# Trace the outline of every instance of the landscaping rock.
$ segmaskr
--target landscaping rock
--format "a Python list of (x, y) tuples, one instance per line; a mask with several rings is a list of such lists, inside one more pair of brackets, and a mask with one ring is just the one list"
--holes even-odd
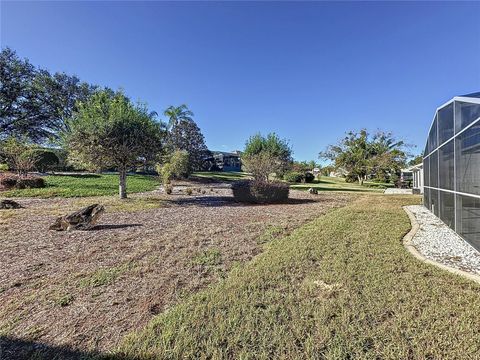
[(105, 209), (102, 205), (97, 204), (93, 204), (69, 215), (64, 216), (57, 218), (54, 224), (50, 226), (49, 230), (63, 231), (67, 230), (68, 231), (76, 229), (77, 230), (87, 230), (96, 224), (97, 220), (103, 213)]
[(311, 194), (318, 194), (318, 190), (313, 188), (309, 188), (308, 192)]
[(0, 201), (0, 209), (18, 209), (23, 207), (18, 203), (12, 200), (5, 199)]

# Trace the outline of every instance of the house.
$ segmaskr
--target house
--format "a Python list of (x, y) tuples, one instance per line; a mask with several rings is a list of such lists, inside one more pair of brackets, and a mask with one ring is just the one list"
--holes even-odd
[(425, 148), (423, 160), (424, 182), (424, 206), (432, 212), (474, 247), (480, 250), (480, 92), (455, 97), (437, 109), (433, 118)]
[(412, 185), (413, 193), (418, 194), (422, 194), (424, 193), (423, 184), (424, 186), (423, 164), (423, 163), (408, 167), (410, 168), (402, 170), (402, 175), (404, 171), (410, 173), (412, 178)]
[(216, 151), (211, 151), (209, 157), (205, 159), (205, 169), (209, 171), (241, 172), (241, 159), (240, 157), (241, 153), (242, 152), (238, 151), (228, 152)]

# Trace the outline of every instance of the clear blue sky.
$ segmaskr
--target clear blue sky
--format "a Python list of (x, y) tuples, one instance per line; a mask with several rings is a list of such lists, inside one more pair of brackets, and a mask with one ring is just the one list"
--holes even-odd
[(316, 159), (319, 151), (342, 136), (346, 130), (363, 128), (388, 130), (422, 148), (435, 108), (453, 96), (480, 90), (480, 3), (414, 2), (393, 3), (261, 2), (232, 3), (228, 2), (178, 3), (148, 2), (15, 2), (1, 1), (1, 45), (11, 47), (34, 64), (55, 71), (65, 71), (89, 82), (114, 88), (122, 87), (132, 99), (146, 101), (150, 108), (160, 112), (169, 105), (185, 103), (192, 109), (211, 150), (241, 149), (249, 135), (259, 131), (263, 133), (274, 131), (291, 141), (296, 159), (303, 160)]

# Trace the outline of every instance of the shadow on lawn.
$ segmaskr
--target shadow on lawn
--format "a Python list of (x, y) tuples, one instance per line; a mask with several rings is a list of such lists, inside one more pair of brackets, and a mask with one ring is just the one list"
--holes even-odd
[[(76, 349), (69, 346), (54, 346), (43, 343), (10, 337), (4, 336), (0, 336), (0, 360), (24, 360), (28, 359), (43, 360), (52, 360), (50, 359), (62, 360), (141, 360), (138, 357), (113, 355), (106, 354), (94, 351), (85, 351)], [(142, 360), (145, 360), (149, 358), (142, 357)]]
[(102, 176), (99, 174), (95, 174), (81, 173), (77, 174), (71, 173), (54, 173), (50, 174), (47, 175), (51, 176), (66, 177), (79, 178), (99, 178)]
[(190, 196), (192, 197), (183, 198), (172, 200), (163, 200), (166, 202), (174, 205), (189, 206), (214, 207), (229, 206), (257, 206), (280, 205), (293, 205), (311, 203), (318, 202), (317, 200), (309, 199), (293, 199), (291, 198), (285, 201), (278, 203), (267, 204), (247, 203), (243, 203), (235, 201), (234, 197), (230, 196)]

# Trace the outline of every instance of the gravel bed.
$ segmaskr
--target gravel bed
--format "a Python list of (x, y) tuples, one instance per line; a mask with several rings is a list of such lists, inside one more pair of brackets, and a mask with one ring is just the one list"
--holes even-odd
[(448, 266), (475, 274), (480, 274), (480, 253), (470, 245), (438, 218), (423, 206), (419, 205), (413, 205), (407, 207), (414, 215), (419, 225), (419, 229), (412, 239), (412, 245), (425, 257), (436, 261)]

